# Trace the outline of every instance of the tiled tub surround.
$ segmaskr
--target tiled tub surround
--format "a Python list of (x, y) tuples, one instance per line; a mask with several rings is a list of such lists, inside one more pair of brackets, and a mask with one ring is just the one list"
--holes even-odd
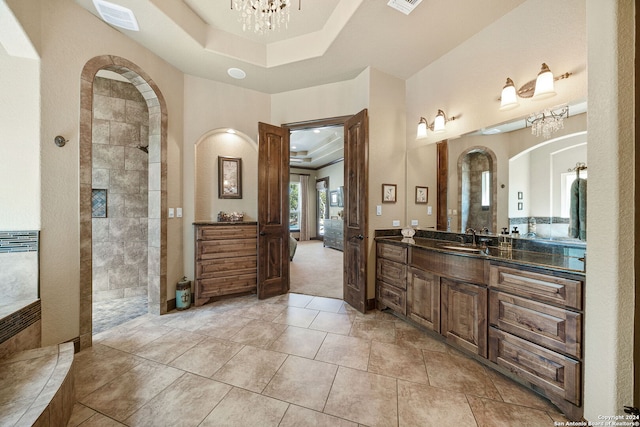
[(23, 351), (0, 360), (0, 426), (46, 426), (57, 427), (66, 425), (71, 415), (75, 401), (74, 364), (74, 347), (72, 343), (58, 345)]
[(147, 147), (149, 141), (148, 132), (149, 115), (146, 103), (139, 91), (131, 83), (96, 77), (93, 86), (94, 93), (92, 155), (92, 183), (93, 189), (107, 189), (107, 218), (92, 218), (93, 258), (93, 299), (97, 301), (143, 295), (147, 295), (148, 231), (148, 154), (137, 148), (140, 144)]
[(39, 298), (39, 231), (0, 231), (0, 296), (0, 354), (0, 358), (12, 353), (28, 349), (39, 347), (41, 342), (41, 306)]

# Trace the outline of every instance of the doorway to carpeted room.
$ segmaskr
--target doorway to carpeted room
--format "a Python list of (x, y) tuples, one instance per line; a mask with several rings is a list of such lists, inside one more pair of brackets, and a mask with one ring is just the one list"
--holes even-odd
[(298, 241), (295, 255), (290, 264), (290, 292), (318, 296), (341, 299), (343, 298), (343, 252), (332, 248), (324, 247), (322, 241), (318, 240)]

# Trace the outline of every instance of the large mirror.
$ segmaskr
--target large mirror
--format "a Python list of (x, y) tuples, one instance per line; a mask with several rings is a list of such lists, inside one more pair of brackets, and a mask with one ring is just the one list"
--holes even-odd
[[(578, 103), (568, 106), (568, 115), (563, 118), (562, 127), (547, 135), (534, 135), (526, 118), (478, 130), (447, 141), (448, 173), (446, 197), (447, 222), (440, 227), (441, 231), (464, 232), (468, 228), (498, 234), (505, 227), (511, 232), (516, 229), (522, 238), (576, 241), (586, 241), (586, 198), (587, 158), (586, 103)], [(412, 148), (407, 156), (407, 221), (417, 220), (421, 228), (436, 229), (437, 187), (436, 173), (424, 165), (436, 165), (436, 143)], [(414, 187), (429, 184), (429, 203), (425, 205), (416, 204), (412, 196)], [(584, 194), (580, 198), (580, 189)]]

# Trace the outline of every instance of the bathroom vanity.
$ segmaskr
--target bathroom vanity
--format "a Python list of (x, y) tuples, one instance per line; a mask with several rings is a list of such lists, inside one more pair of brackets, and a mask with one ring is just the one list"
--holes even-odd
[(400, 317), (442, 337), (447, 343), (472, 355), (489, 366), (524, 383), (553, 402), (571, 419), (582, 419), (583, 332), (584, 318), (583, 306), (585, 279), (584, 264), (577, 251), (556, 250), (552, 253), (520, 250), (502, 251), (492, 245), (484, 249), (457, 243), (455, 233), (449, 233), (451, 240), (440, 240), (446, 233), (435, 233), (431, 238), (419, 237), (404, 239), (400, 236), (376, 236), (376, 295), (378, 307), (391, 309)]

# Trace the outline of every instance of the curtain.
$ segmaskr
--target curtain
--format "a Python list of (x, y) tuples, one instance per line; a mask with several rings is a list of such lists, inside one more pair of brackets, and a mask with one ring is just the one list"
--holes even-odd
[(305, 175), (300, 175), (300, 233), (299, 240), (304, 241), (309, 240), (308, 221), (308, 190), (309, 176)]

